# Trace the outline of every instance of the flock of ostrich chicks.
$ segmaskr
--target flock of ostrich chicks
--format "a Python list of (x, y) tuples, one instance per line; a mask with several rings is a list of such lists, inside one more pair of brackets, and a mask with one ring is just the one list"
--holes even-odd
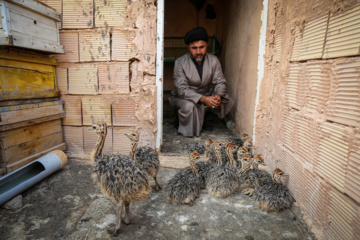
[[(275, 211), (290, 208), (294, 200), (285, 184), (288, 176), (280, 169), (275, 169), (271, 175), (265, 171), (259, 169), (259, 165), (264, 164), (264, 160), (260, 155), (251, 156), (252, 143), (246, 133), (235, 143), (229, 141), (223, 142), (207, 139), (202, 147), (205, 148), (205, 161), (200, 161), (200, 154), (195, 151), (191, 152), (189, 158), (190, 166), (182, 169), (163, 187), (163, 196), (170, 203), (175, 205), (193, 203), (200, 193), (200, 189), (206, 189), (210, 195), (216, 198), (225, 198), (236, 192), (242, 191), (249, 196), (254, 195), (258, 207), (265, 211)], [(146, 146), (138, 148), (139, 134), (136, 130), (125, 134), (131, 141), (130, 156), (119, 154), (101, 154), (107, 133), (107, 126), (105, 122), (98, 122), (90, 128), (98, 134), (98, 138), (94, 148), (91, 153), (91, 157), (95, 164), (93, 177), (105, 194), (116, 202), (118, 211), (115, 229), (109, 229), (107, 233), (117, 236), (120, 232), (121, 223), (130, 224), (130, 202), (144, 200), (151, 191), (148, 177), (153, 177), (155, 181), (155, 189), (159, 191), (161, 187), (156, 178), (160, 165), (158, 154), (153, 148)], [(122, 211), (125, 204), (125, 215), (122, 219)]]

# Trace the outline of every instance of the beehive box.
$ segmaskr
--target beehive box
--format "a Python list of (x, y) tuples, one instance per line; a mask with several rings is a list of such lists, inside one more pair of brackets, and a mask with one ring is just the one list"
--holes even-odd
[(0, 49), (0, 175), (10, 172), (44, 155), (53, 150), (65, 150), (61, 121), (64, 116), (64, 101), (59, 100), (59, 92), (56, 85), (55, 67), (57, 63), (56, 59), (43, 55), (32, 52), (12, 49)]
[(9, 101), (39, 98), (44, 98), (59, 97), (59, 91), (57, 90), (55, 68), (57, 64), (57, 60), (44, 55), (11, 49), (0, 49), (0, 106), (4, 106), (4, 101)]
[(61, 20), (61, 14), (55, 10), (40, 3), (32, 0), (0, 0), (0, 46), (11, 46), (44, 51), (50, 53), (64, 53), (64, 49), (60, 44), (59, 37), (58, 24)]

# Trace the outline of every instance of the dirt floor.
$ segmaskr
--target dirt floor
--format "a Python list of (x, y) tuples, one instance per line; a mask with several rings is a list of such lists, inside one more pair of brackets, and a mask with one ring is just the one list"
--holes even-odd
[(163, 143), (161, 152), (163, 153), (180, 154), (188, 156), (189, 152), (188, 144), (196, 142), (203, 144), (205, 140), (209, 138), (215, 141), (224, 141), (239, 137), (235, 130), (231, 130), (227, 128), (223, 120), (215, 119), (212, 123), (214, 129), (210, 131), (211, 130), (202, 130), (200, 136), (191, 138), (187, 137), (183, 137), (182, 135), (178, 134), (177, 129), (175, 126), (175, 112), (171, 108), (169, 102), (164, 101), (164, 110), (163, 133)]
[[(302, 222), (300, 217), (292, 211), (288, 210), (275, 213), (265, 213), (256, 208), (253, 199), (240, 193), (225, 199), (215, 199), (202, 190), (201, 195), (193, 205), (169, 205), (162, 196), (161, 190), (157, 192), (154, 190), (145, 201), (135, 203), (131, 205), (132, 223), (128, 225), (123, 224), (121, 234), (117, 239), (248, 239), (314, 239)], [(99, 188), (91, 179), (92, 164), (74, 159), (70, 159), (65, 167), (29, 189), (22, 193), (22, 207), (14, 210), (0, 208), (0, 233), (1, 239), (106, 239), (111, 238), (107, 232), (107, 228), (115, 223), (115, 204), (101, 193)], [(163, 185), (179, 170), (161, 168), (159, 174), (159, 182)]]

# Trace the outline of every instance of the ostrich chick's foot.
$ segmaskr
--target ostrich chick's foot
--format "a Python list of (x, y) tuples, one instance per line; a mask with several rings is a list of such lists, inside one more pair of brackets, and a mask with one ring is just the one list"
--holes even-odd
[(250, 188), (245, 190), (242, 192), (246, 195), (249, 195), (251, 197), (254, 191), (254, 189), (252, 188)]
[(155, 183), (155, 187), (156, 191), (159, 191), (161, 188), (160, 184), (157, 182), (157, 180), (156, 176), (154, 177)]
[(120, 228), (113, 227), (108, 229), (107, 228), (107, 233), (113, 236), (114, 237), (118, 236), (120, 233)]
[(123, 221), (121, 222), (127, 225), (129, 225), (131, 222), (130, 218), (125, 216), (125, 217), (121, 219)]

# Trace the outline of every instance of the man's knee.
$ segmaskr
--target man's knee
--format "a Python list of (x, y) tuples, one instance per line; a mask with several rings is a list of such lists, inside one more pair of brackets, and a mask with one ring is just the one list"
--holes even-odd
[(180, 109), (180, 111), (184, 114), (193, 112), (196, 106), (195, 105), (195, 104), (189, 101), (187, 101)]

